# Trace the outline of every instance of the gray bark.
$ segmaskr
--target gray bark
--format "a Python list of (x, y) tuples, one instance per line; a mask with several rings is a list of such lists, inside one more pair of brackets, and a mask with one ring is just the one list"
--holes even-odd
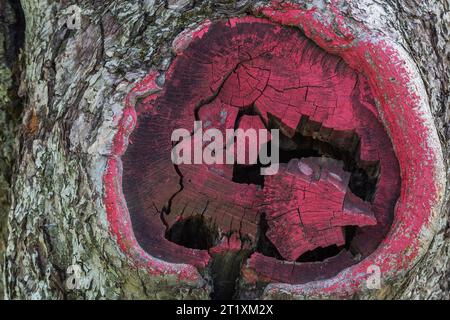
[[(140, 299), (169, 298), (208, 298), (210, 288), (196, 283), (181, 283), (171, 276), (151, 277), (146, 271), (134, 268), (118, 247), (109, 230), (104, 204), (102, 179), (112, 138), (117, 129), (114, 117), (121, 114), (125, 94), (152, 68), (164, 71), (171, 60), (170, 43), (179, 32), (204, 20), (250, 12), (253, 4), (245, 1), (222, 1), (213, 5), (208, 1), (170, 1), (170, 7), (160, 0), (122, 1), (118, 0), (96, 1), (76, 1), (81, 10), (82, 21), (80, 30), (67, 29), (69, 1), (21, 0), (26, 23), (23, 57), (15, 56), (13, 63), (7, 61), (6, 50), (15, 44), (7, 39), (9, 20), (15, 18), (8, 0), (0, 0), (0, 42), (0, 197), (0, 250), (6, 258), (2, 274), (5, 296), (10, 299), (25, 298), (136, 298)], [(448, 0), (411, 0), (357, 1), (347, 0), (339, 7), (343, 14), (377, 29), (403, 45), (420, 69), (445, 154), (449, 159), (450, 137), (450, 82), (450, 4)], [(437, 231), (428, 253), (404, 279), (399, 279), (395, 289), (377, 296), (385, 298), (420, 298), (449, 299), (449, 261), (450, 251), (447, 212), (442, 212), (442, 228)], [(67, 267), (75, 264), (81, 266), (84, 274), (84, 290), (68, 290), (65, 284)], [(23, 111), (19, 125), (17, 118), (19, 96), (23, 97)], [(16, 62), (22, 68), (13, 68)]]

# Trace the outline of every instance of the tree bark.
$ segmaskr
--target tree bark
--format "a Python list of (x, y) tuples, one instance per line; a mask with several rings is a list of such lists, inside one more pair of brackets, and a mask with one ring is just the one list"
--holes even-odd
[[(81, 10), (81, 27), (77, 30), (68, 28), (72, 14), (68, 9), (72, 1), (21, 0), (21, 7), (12, 0), (1, 0), (0, 5), (0, 140), (0, 251), (5, 259), (1, 258), (5, 298), (12, 299), (73, 299), (122, 298), (127, 299), (208, 298), (211, 290), (207, 284), (180, 282), (173, 276), (152, 276), (146, 270), (133, 267), (120, 249), (110, 232), (103, 199), (103, 177), (107, 160), (127, 93), (151, 69), (166, 70), (172, 58), (170, 46), (173, 40), (182, 30), (205, 20), (252, 13), (255, 3), (247, 1), (178, 1), (144, 0), (129, 2), (116, 0), (75, 2)], [(450, 139), (450, 29), (450, 2), (446, 0), (406, 0), (360, 1), (346, 0), (336, 7), (344, 16), (365, 24), (400, 43), (414, 60), (424, 81), (446, 161), (449, 157)], [(449, 195), (447, 186), (446, 205), (441, 214), (441, 224), (425, 257), (388, 292), (372, 297), (410, 299), (450, 299), (449, 267), (450, 245), (448, 223)], [(79, 265), (84, 275), (81, 290), (69, 290), (66, 284), (68, 266)], [(23, 46), (19, 57), (21, 26), (25, 26)]]
[(0, 125), (2, 129), (0, 131), (0, 254), (1, 273), (0, 284), (0, 298), (3, 298), (4, 288), (4, 261), (7, 236), (7, 220), (11, 197), (10, 190), (12, 178), (12, 167), (16, 150), (15, 149), (15, 135), (22, 107), (22, 100), (18, 95), (17, 89), (20, 79), (20, 71), (19, 56), (20, 50), (23, 44), (23, 15), (19, 3), (14, 4), (6, 2), (0, 2)]

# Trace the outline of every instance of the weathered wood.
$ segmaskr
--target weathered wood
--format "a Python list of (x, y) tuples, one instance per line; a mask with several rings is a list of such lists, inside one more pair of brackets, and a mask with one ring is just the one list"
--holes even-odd
[(294, 159), (289, 162), (287, 166), (281, 168), (280, 174), (268, 177), (265, 182), (264, 189), (264, 210), (269, 228), (266, 234), (284, 258), (289, 261), (295, 261), (304, 253), (320, 247), (324, 248), (333, 245), (341, 246), (345, 244), (344, 226), (359, 226), (376, 225), (377, 221), (371, 210), (371, 205), (358, 198), (348, 190), (349, 173), (344, 172), (342, 168), (343, 164), (331, 159), (323, 158), (306, 158), (301, 160)]
[[(316, 223), (307, 220), (313, 216), (301, 213), (307, 229), (280, 227), (280, 221), (275, 217), (286, 212), (283, 195), (290, 192), (282, 173), (274, 178), (268, 177), (268, 184), (263, 186), (233, 181), (233, 164), (173, 164), (168, 156), (173, 145), (170, 139), (173, 130), (185, 127), (197, 141), (193, 120), (204, 122), (203, 134), (210, 128), (218, 129), (224, 136), (227, 129), (246, 129), (267, 130), (273, 118), (285, 137), (292, 138), (297, 134), (309, 136), (355, 155), (354, 161), (362, 164), (381, 163), (381, 181), (374, 196), (374, 212), (380, 222), (376, 228), (358, 230), (356, 244), (361, 242), (367, 246), (357, 253), (365, 257), (374, 250), (388, 230), (399, 187), (398, 167), (388, 138), (377, 118), (371, 92), (364, 77), (350, 69), (342, 60), (325, 52), (292, 28), (281, 27), (264, 20), (249, 17), (215, 22), (196, 31), (201, 37), (191, 36), (188, 44), (184, 46), (182, 39), (176, 41), (177, 56), (169, 68), (162, 91), (156, 97), (142, 103), (138, 108), (136, 128), (130, 137), (132, 142), (124, 155), (123, 190), (137, 239), (144, 249), (153, 256), (172, 262), (188, 263), (203, 268), (207, 266), (210, 257), (203, 251), (217, 245), (208, 241), (210, 247), (204, 247), (195, 242), (189, 244), (174, 240), (173, 228), (177, 228), (176, 235), (183, 231), (183, 223), (191, 224), (191, 217), (199, 217), (212, 229), (217, 228), (219, 235), (217, 241), (234, 233), (251, 241), (256, 247), (260, 214), (264, 212), (270, 225), (267, 235), (286, 260), (294, 260), (307, 251), (336, 244), (340, 247), (345, 244), (342, 226), (349, 225), (359, 226), (376, 225), (375, 216), (368, 219), (352, 217), (346, 206), (365, 204), (349, 194), (344, 201), (350, 175), (336, 168), (334, 175), (345, 180), (333, 199), (334, 207), (320, 196), (325, 193), (331, 196), (330, 181), (327, 188), (325, 181), (309, 186), (310, 192), (306, 193), (306, 181), (298, 180), (297, 188), (303, 187), (306, 194), (317, 194), (316, 198), (307, 197), (299, 205), (308, 211), (318, 212)], [(334, 170), (325, 163), (322, 172), (325, 180), (327, 170)], [(314, 174), (320, 175), (321, 170), (313, 168)], [(295, 203), (298, 195), (293, 193), (292, 198)], [(192, 151), (196, 142), (190, 142)], [(246, 161), (250, 160), (247, 148)], [(184, 146), (184, 139), (177, 147)], [(206, 145), (201, 139), (197, 144)], [(323, 223), (330, 223), (328, 230)], [(192, 232), (191, 237), (201, 236)], [(300, 218), (295, 210), (294, 218)], [(281, 197), (274, 196), (281, 191)], [(369, 208), (363, 210), (369, 215)], [(319, 230), (315, 235), (313, 229)]]

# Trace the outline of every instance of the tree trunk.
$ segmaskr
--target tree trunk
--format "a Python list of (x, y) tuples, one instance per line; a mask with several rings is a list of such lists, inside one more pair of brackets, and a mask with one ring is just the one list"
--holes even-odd
[[(151, 69), (166, 70), (172, 58), (171, 43), (181, 31), (205, 20), (252, 13), (256, 4), (249, 1), (183, 1), (144, 0), (128, 2), (116, 0), (100, 1), (77, 1), (81, 19), (80, 29), (72, 19), (77, 15), (70, 10), (71, 1), (21, 0), (21, 6), (13, 0), (0, 0), (0, 141), (0, 246), (4, 292), (6, 299), (122, 298), (126, 299), (209, 298), (211, 290), (207, 282), (181, 281), (174, 275), (151, 275), (146, 269), (134, 267), (111, 233), (105, 206), (103, 178), (126, 95)], [(450, 139), (450, 30), (450, 3), (446, 0), (408, 0), (358, 1), (348, 0), (335, 7), (342, 15), (364, 24), (400, 43), (413, 59), (424, 82), (446, 161), (449, 157)], [(405, 277), (397, 279), (394, 289), (381, 295), (374, 293), (372, 297), (411, 299), (449, 299), (449, 266), (450, 248), (447, 216), (449, 207), (447, 187), (446, 203), (441, 214), (441, 222), (427, 253)], [(79, 266), (84, 276), (81, 282), (82, 290), (72, 290), (66, 283), (74, 266)]]

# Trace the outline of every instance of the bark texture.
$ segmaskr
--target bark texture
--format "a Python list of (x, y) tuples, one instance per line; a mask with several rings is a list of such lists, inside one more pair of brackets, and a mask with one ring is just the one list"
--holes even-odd
[(0, 129), (0, 238), (0, 262), (1, 266), (0, 289), (0, 298), (3, 298), (4, 286), (4, 259), (5, 247), (7, 239), (7, 216), (10, 205), (10, 189), (12, 178), (12, 168), (14, 152), (15, 136), (16, 129), (22, 106), (22, 102), (18, 95), (17, 89), (21, 72), (19, 62), (19, 52), (23, 42), (23, 18), (19, 3), (11, 4), (8, 2), (0, 2)]
[[(21, 0), (26, 28), (23, 55), (19, 60), (20, 37), (11, 39), (11, 26), (17, 29), (18, 7), (11, 4), (15, 1), (1, 0), (0, 5), (0, 125), (0, 249), (6, 258), (2, 272), (5, 298), (58, 298), (136, 298), (140, 299), (183, 298), (208, 298), (210, 289), (206, 282), (202, 285), (178, 282), (174, 276), (151, 276), (144, 270), (133, 268), (110, 234), (103, 200), (103, 177), (106, 161), (123, 107), (126, 94), (152, 68), (162, 71), (166, 70), (172, 58), (170, 47), (175, 36), (185, 28), (195, 26), (204, 20), (251, 13), (254, 3), (250, 1), (169, 1), (169, 5), (161, 0), (122, 1), (118, 0), (93, 1), (75, 1), (81, 12), (81, 29), (68, 29), (68, 21), (73, 17), (68, 9), (74, 1)], [(410, 0), (356, 1), (339, 1), (338, 9), (345, 15), (395, 39), (411, 54), (421, 72), (444, 151), (444, 158), (449, 159), (450, 137), (449, 79), (450, 71), (450, 4), (448, 0)], [(441, 225), (427, 254), (404, 279), (399, 279), (390, 292), (375, 292), (373, 298), (418, 298), (449, 299), (449, 267), (450, 245), (447, 212), (443, 212)], [(79, 265), (83, 274), (80, 290), (69, 290), (66, 285), (67, 268), (72, 265)], [(22, 108), (19, 96), (23, 96), (24, 108), (19, 126), (16, 112)], [(9, 235), (6, 240), (6, 221)]]

